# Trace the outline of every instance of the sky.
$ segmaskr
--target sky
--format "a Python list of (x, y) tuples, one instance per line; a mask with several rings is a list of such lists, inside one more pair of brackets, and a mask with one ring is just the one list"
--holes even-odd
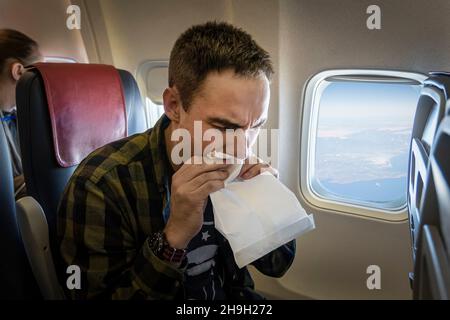
[(319, 119), (319, 135), (321, 130), (335, 130), (339, 136), (348, 132), (352, 133), (356, 130), (379, 128), (392, 129), (409, 129), (412, 125), (415, 108), (420, 90), (420, 86), (413, 86), (408, 84), (339, 82), (333, 82), (324, 91), (320, 100)]
[(317, 134), (315, 166), (316, 170), (315, 176), (327, 190), (344, 198), (357, 200), (365, 199), (370, 202), (380, 202), (391, 201), (401, 198), (403, 202), (406, 197), (406, 184), (409, 144), (414, 115), (420, 91), (419, 85), (355, 82), (333, 82), (325, 88), (320, 101)]

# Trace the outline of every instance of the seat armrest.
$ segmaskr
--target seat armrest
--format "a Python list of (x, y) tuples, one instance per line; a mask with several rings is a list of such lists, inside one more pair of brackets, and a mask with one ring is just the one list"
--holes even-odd
[(51, 300), (60, 300), (65, 298), (63, 291), (58, 282), (55, 268), (50, 248), (48, 227), (46, 218), (42, 208), (34, 198), (28, 196), (18, 200), (16, 203), (17, 219), (18, 225), (27, 256), (33, 272), (44, 299)]

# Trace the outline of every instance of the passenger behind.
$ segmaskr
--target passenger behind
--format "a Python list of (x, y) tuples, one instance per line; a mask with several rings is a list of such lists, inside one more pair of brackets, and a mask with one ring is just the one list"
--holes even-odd
[(26, 190), (22, 167), (19, 142), (17, 121), (16, 116), (16, 85), (20, 77), (25, 71), (25, 67), (42, 59), (37, 42), (20, 32), (15, 30), (7, 29), (0, 29), (0, 104), (1, 130), (4, 130), (11, 156), (12, 167), (14, 178), (15, 195), (17, 199), (26, 195)]

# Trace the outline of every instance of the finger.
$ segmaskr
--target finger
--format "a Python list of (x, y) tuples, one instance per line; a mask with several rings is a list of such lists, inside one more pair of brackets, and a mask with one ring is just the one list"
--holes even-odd
[(203, 185), (191, 194), (194, 196), (203, 199), (209, 196), (210, 194), (215, 192), (225, 187), (223, 180), (210, 180), (203, 184)]
[(201, 157), (195, 156), (193, 156), (185, 161), (181, 167), (176, 171), (180, 173), (181, 173), (191, 168), (190, 165), (194, 165), (195, 164), (200, 165), (198, 164), (203, 164), (204, 162)]
[(260, 174), (260, 170), (261, 170), (262, 166), (261, 164), (257, 164), (252, 166), (244, 172), (241, 176), (242, 179), (248, 179), (252, 178), (257, 175)]
[(184, 181), (188, 181), (192, 179), (193, 179), (201, 174), (208, 172), (221, 170), (225, 170), (231, 165), (229, 164), (222, 163), (218, 164), (208, 164), (204, 163), (202, 164), (185, 164), (181, 167), (185, 167), (183, 171), (180, 171), (181, 169), (177, 173), (177, 175), (182, 176)]
[(270, 166), (261, 168), (260, 173), (268, 172), (270, 173), (277, 178), (279, 177), (279, 173), (277, 169), (274, 168), (269, 165)]
[(259, 164), (253, 166), (244, 173), (240, 177), (245, 180), (250, 179), (262, 173), (263, 172), (269, 172), (276, 177), (278, 177), (278, 171), (267, 164)]
[(240, 177), (243, 178), (246, 176), (250, 176), (251, 175), (255, 172), (257, 172), (256, 175), (259, 174), (259, 171), (262, 166), (267, 165), (262, 163), (258, 163), (256, 164), (247, 164), (241, 171)]
[(240, 177), (243, 175), (252, 168), (257, 165), (267, 164), (260, 159), (254, 155), (252, 155), (246, 159), (245, 162), (245, 163), (242, 168), (240, 173)]
[(200, 187), (205, 183), (208, 181), (213, 180), (220, 180), (224, 181), (229, 175), (230, 174), (226, 171), (220, 170), (216, 171), (206, 172), (204, 173), (199, 175), (190, 181), (189, 182), (189, 189), (193, 191), (194, 191)]
[(241, 169), (239, 176), (240, 177), (241, 177), (250, 169), (254, 166), (256, 165), (253, 164), (244, 164)]

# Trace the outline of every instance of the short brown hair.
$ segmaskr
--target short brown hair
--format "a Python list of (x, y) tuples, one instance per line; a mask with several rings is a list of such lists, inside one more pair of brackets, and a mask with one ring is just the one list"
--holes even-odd
[(25, 66), (26, 66), (34, 62), (37, 57), (34, 56), (38, 49), (38, 43), (26, 35), (18, 31), (10, 29), (0, 29), (0, 72), (3, 72), (4, 67), (7, 60), (12, 58), (18, 60)]
[(256, 43), (248, 33), (228, 23), (209, 22), (191, 27), (178, 38), (170, 54), (169, 71), (169, 87), (177, 86), (184, 109), (188, 108), (192, 101), (194, 95), (198, 90), (209, 73), (214, 71), (219, 72), (230, 69), (238, 75), (255, 77), (264, 73), (270, 81), (273, 71), (272, 63), (269, 54)]

